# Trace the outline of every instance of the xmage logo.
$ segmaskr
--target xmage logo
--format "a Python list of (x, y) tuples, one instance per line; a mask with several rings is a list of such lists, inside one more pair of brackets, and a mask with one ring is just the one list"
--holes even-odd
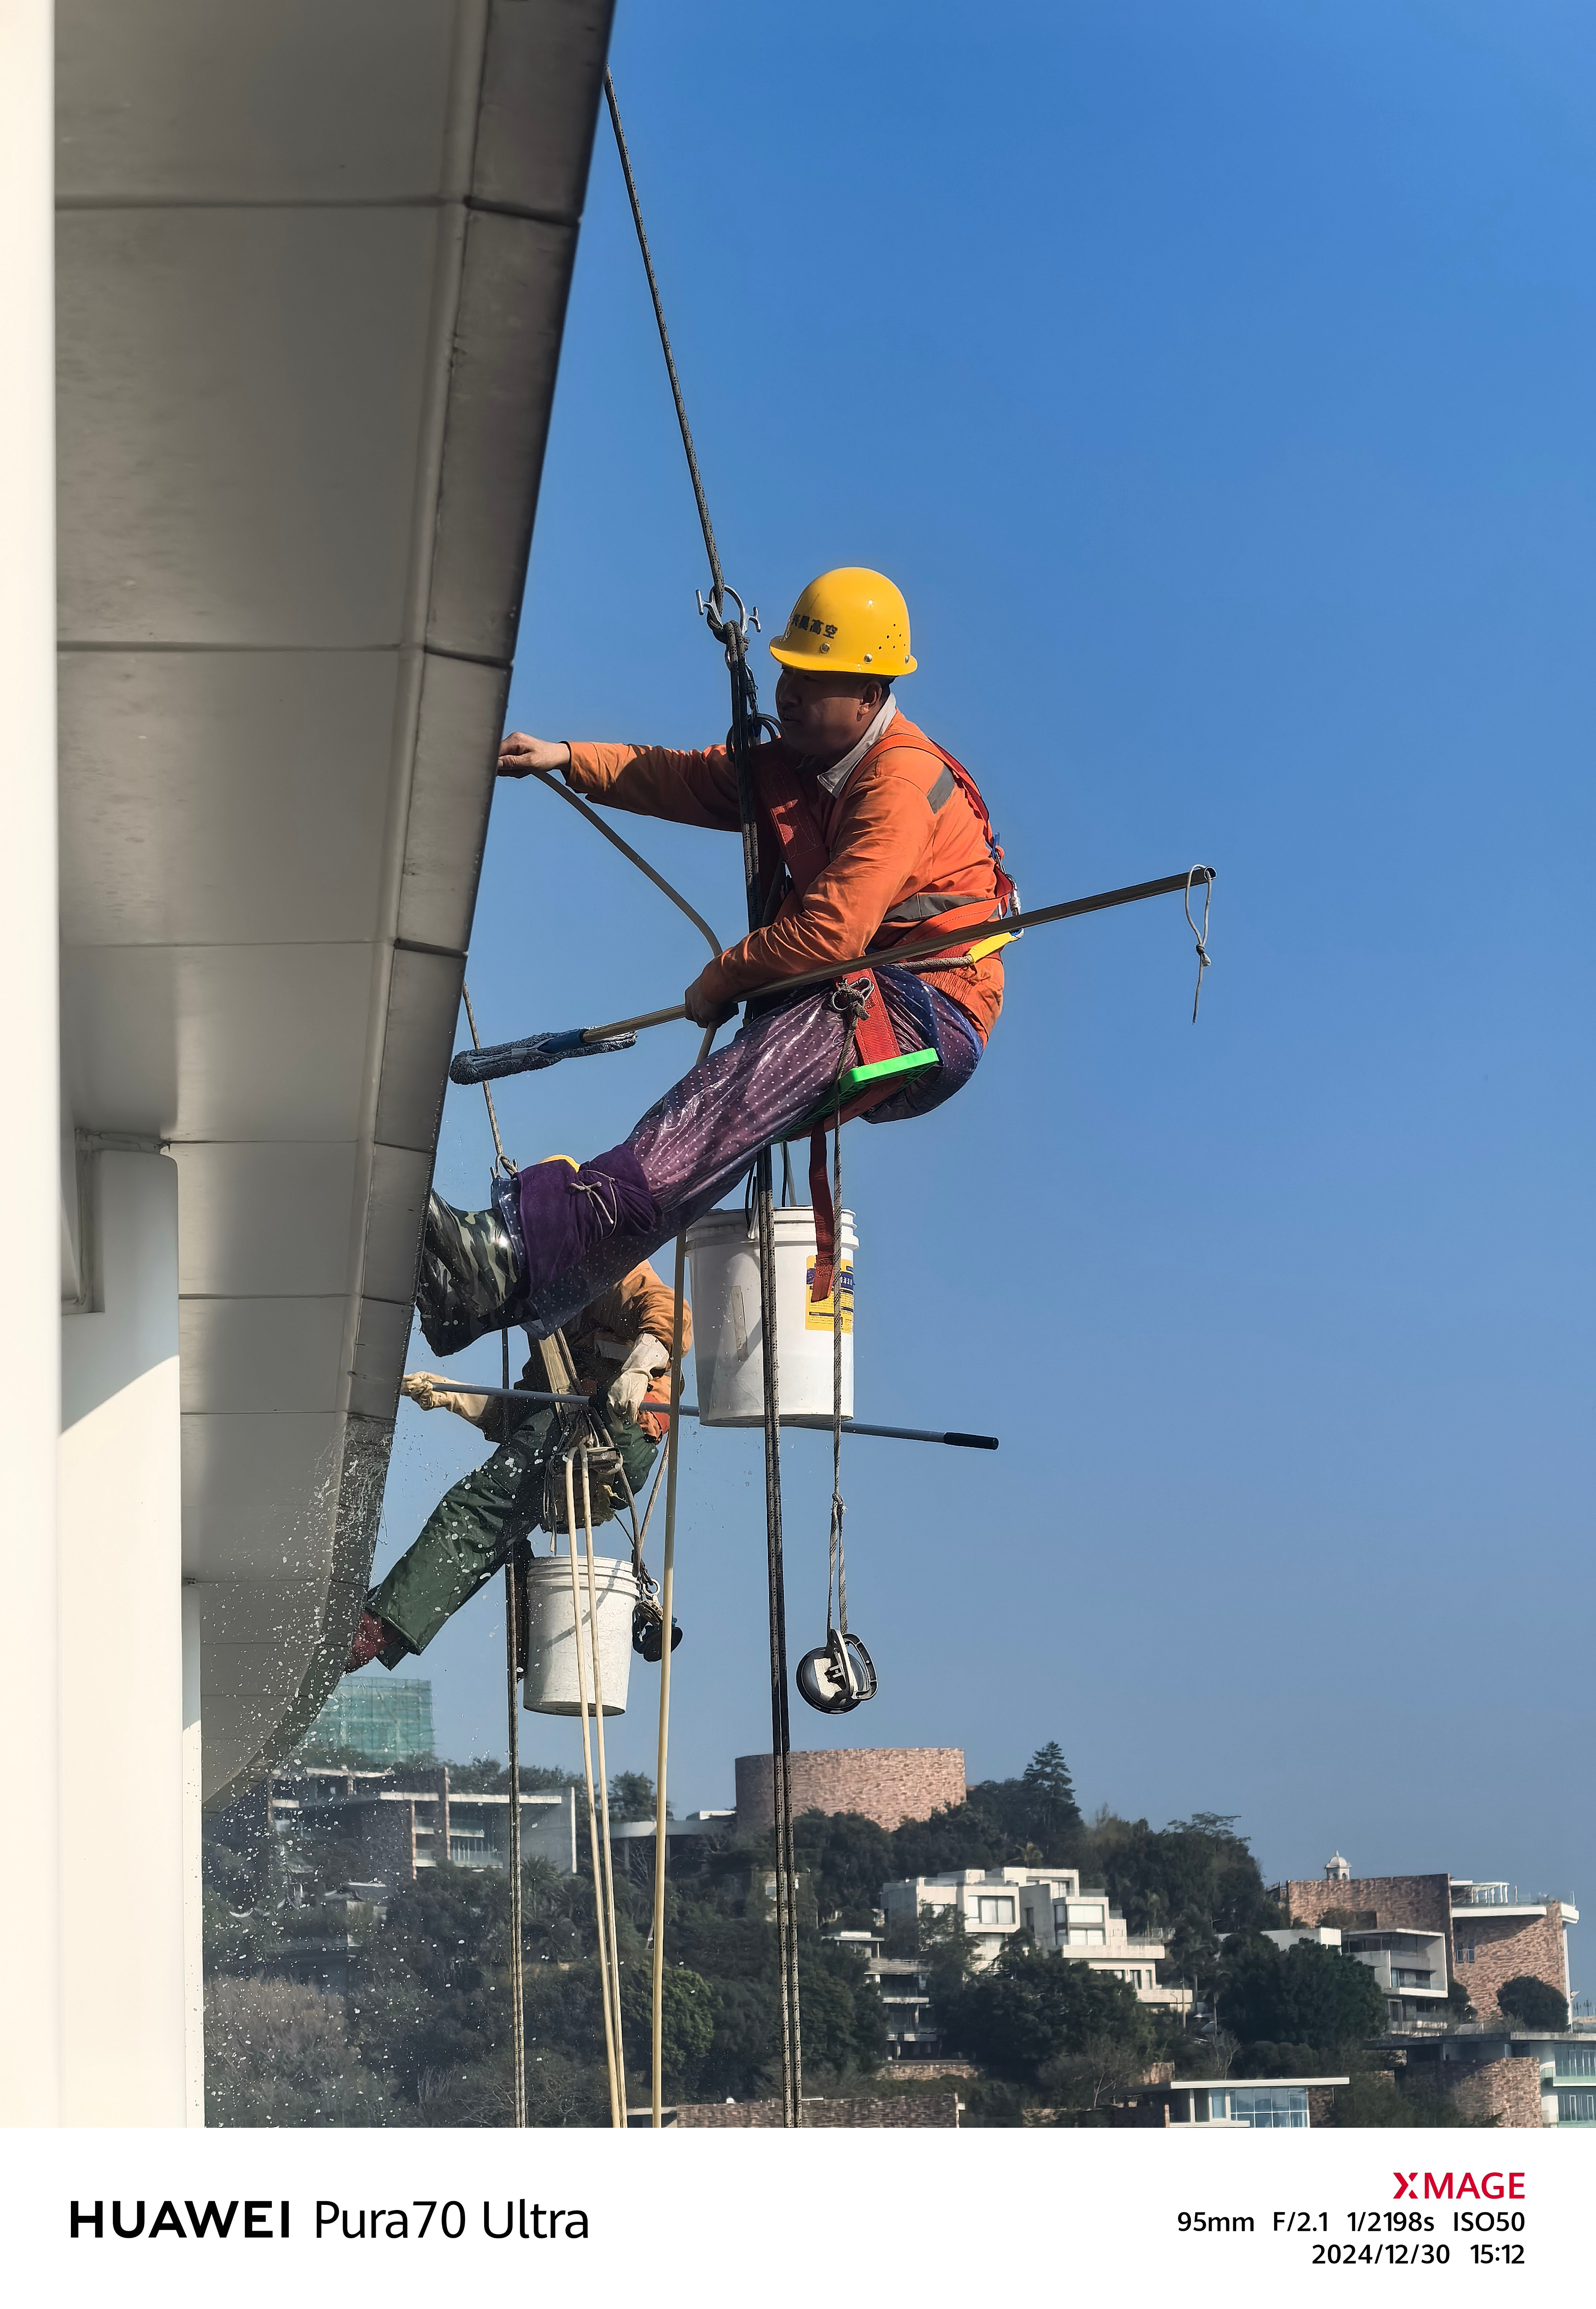
[(1522, 2200), (1525, 2194), (1525, 2174), (1488, 2172), (1478, 2177), (1467, 2171), (1458, 2175), (1449, 2172), (1439, 2175), (1396, 2172), (1394, 2199), (1490, 2200)]

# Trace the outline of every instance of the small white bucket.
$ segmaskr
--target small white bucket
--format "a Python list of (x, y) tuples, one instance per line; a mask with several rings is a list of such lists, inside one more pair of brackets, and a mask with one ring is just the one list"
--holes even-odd
[[(758, 1238), (741, 1209), (710, 1211), (689, 1230), (697, 1399), (702, 1425), (713, 1427), (759, 1427), (764, 1419), (763, 1358)], [(812, 1208), (776, 1209), (776, 1337), (780, 1418), (787, 1425), (829, 1426), (833, 1405), (833, 1322), (831, 1301), (811, 1308), (808, 1296), (816, 1250)], [(842, 1409), (845, 1418), (854, 1414), (854, 1264), (857, 1241), (854, 1214), (843, 1211), (837, 1226), (839, 1277), (843, 1295)]]
[[(581, 1708), (569, 1555), (533, 1556), (526, 1567), (528, 1645), (523, 1683), (523, 1706), (529, 1711), (576, 1717)], [(639, 1594), (629, 1561), (594, 1557), (593, 1570), (597, 1608), (598, 1655), (606, 1717), (625, 1712), (632, 1653), (632, 1613)], [(577, 1573), (581, 1602), (582, 1665), (586, 1677), (588, 1708), (594, 1707), (594, 1664), (589, 1647), (589, 1612), (586, 1557), (577, 1554)]]

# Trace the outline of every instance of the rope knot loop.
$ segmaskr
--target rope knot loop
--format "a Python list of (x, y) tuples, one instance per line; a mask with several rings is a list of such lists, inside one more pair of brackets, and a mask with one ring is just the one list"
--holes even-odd
[(873, 980), (867, 976), (839, 981), (829, 996), (829, 1007), (856, 1025), (869, 1014), (873, 994)]
[[(1211, 869), (1201, 864), (1193, 864), (1185, 878), (1184, 904), (1187, 922), (1194, 936), (1198, 969), (1192, 1018), (1193, 1025), (1197, 1020), (1204, 973), (1212, 963), (1207, 948), (1213, 877)], [(1201, 928), (1193, 917), (1192, 908), (1193, 889), (1200, 878), (1203, 889), (1203, 904)]]

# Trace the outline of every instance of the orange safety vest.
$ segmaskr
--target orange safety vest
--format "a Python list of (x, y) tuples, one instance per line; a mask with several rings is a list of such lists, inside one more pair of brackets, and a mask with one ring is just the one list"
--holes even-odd
[[(915, 747), (934, 753), (976, 817), (987, 852), (993, 889), (988, 894), (909, 892), (882, 920), (900, 934), (894, 943), (907, 942), (936, 927), (945, 930), (988, 923), (1014, 905), (1018, 889), (1006, 870), (984, 798), (970, 774), (936, 741), (898, 727), (895, 721), (862, 758), (853, 775), (894, 748)], [(785, 760), (758, 763), (759, 800), (776, 834), (793, 890), (800, 904), (831, 862), (832, 854), (808, 789)], [(872, 973), (866, 969), (841, 982), (863, 1006), (855, 1017), (852, 1042), (859, 1063), (872, 1065), (899, 1054), (898, 1040)], [(817, 1231), (817, 1257), (811, 1303), (820, 1303), (830, 1294), (835, 1257), (835, 1219), (826, 1172), (824, 1126), (811, 1135), (810, 1180)], [(892, 1096), (898, 1085), (891, 1080), (870, 1086), (841, 1108), (836, 1118), (837, 1126)], [(950, 946), (940, 960), (958, 960), (978, 940)]]
[[(855, 765), (854, 778), (889, 751), (907, 747), (930, 751), (940, 759), (976, 818), (986, 853), (993, 883), (992, 894), (909, 892), (883, 918), (882, 929), (898, 933), (893, 942), (906, 942), (932, 923), (945, 930), (989, 921), (1012, 908), (1019, 894), (1004, 866), (1002, 848), (995, 837), (987, 808), (973, 776), (944, 748), (922, 732), (904, 728), (898, 719)], [(755, 756), (759, 802), (776, 832), (794, 891), (800, 902), (830, 863), (832, 853), (816, 813), (811, 794), (785, 761), (765, 761)], [(950, 947), (944, 959), (955, 959), (968, 952), (970, 943)]]

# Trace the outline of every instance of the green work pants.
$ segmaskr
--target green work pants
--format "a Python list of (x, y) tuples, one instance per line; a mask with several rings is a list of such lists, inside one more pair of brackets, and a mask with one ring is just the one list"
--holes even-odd
[[(438, 1504), (418, 1537), (369, 1597), (369, 1608), (421, 1653), (449, 1618), (501, 1568), (515, 1543), (536, 1529), (543, 1508), (546, 1455), (559, 1438), (559, 1416), (551, 1405), (533, 1409), (485, 1463), (453, 1486)], [(609, 1416), (606, 1421), (634, 1493), (640, 1489), (658, 1449), (644, 1429)], [(612, 1512), (604, 1485), (594, 1484), (593, 1511), (594, 1525), (609, 1520)], [(576, 1492), (578, 1519), (581, 1514), (580, 1470), (577, 1470)], [(607, 1398), (602, 1392), (595, 1405), (603, 1417), (607, 1411)]]

